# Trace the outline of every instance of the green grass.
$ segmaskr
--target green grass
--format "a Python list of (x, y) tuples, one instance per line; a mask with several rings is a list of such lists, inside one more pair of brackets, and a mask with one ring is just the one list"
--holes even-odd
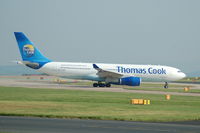
[[(177, 121), (196, 120), (200, 120), (200, 97), (182, 96), (171, 96), (171, 100), (166, 101), (164, 95), (142, 94), (127, 93), (107, 92), (83, 91), (71, 90), (41, 89), (31, 88), (9, 87), (0, 87), (0, 115), (32, 116), (47, 117), (70, 118), (93, 119), (118, 120), (143, 121)], [(151, 99), (151, 105), (132, 105), (129, 103), (131, 98), (136, 98)]]
[[(140, 87), (142, 88), (146, 87), (150, 88), (151, 87), (155, 87), (153, 88), (157, 87), (160, 88), (164, 88), (164, 83), (152, 83), (144, 82), (146, 83), (141, 83)], [(186, 85), (173, 84), (169, 83), (169, 87), (174, 88), (184, 88), (185, 86)]]
[(200, 77), (189, 77), (182, 79), (177, 82), (183, 82), (187, 83), (187, 82), (200, 83)]
[[(184, 88), (185, 87), (186, 87), (185, 85), (175, 84), (169, 84), (169, 88), (168, 89), (164, 89), (164, 87), (163, 89), (164, 83), (152, 83), (144, 82), (146, 83), (141, 83), (141, 85), (139, 86), (130, 87), (128, 86), (112, 85), (113, 87), (120, 88), (118, 87), (130, 90), (138, 90), (155, 91), (172, 92), (184, 92)], [(54, 78), (56, 79), (52, 79), (52, 81), (50, 82), (52, 82), (60, 84), (72, 85), (79, 86), (90, 86), (92, 87), (93, 82), (88, 81), (72, 80), (69, 81), (65, 79), (61, 78)], [(188, 92), (185, 92), (186, 93), (190, 92), (191, 93), (200, 93), (200, 89), (192, 89), (192, 85), (188, 86), (191, 88)], [(34, 80), (38, 81), (42, 81), (41, 80), (37, 78), (38, 79), (31, 78), (27, 80), (35, 81)], [(56, 81), (59, 80), (60, 80), (60, 82)]]
[[(154, 91), (172, 92), (183, 92), (188, 93), (188, 92), (190, 93), (200, 93), (200, 89), (192, 89), (192, 86), (191, 85), (189, 86), (191, 89), (187, 92), (186, 92), (184, 91), (184, 87), (187, 87), (184, 85), (179, 85), (173, 84), (169, 84), (169, 88), (168, 89), (164, 89), (163, 86), (165, 84), (149, 83), (142, 83), (141, 86), (137, 86), (131, 87), (127, 86), (113, 85), (111, 86), (113, 87), (120, 88), (118, 87), (123, 88), (129, 90), (139, 90)], [(73, 85), (88, 86), (92, 86), (93, 82), (82, 82), (78, 81), (80, 82), (62, 82), (61, 84)]]
[[(129, 90), (139, 90), (154, 91), (172, 92), (183, 92), (187, 93), (189, 92), (190, 93), (200, 93), (200, 89), (193, 89), (192, 90), (192, 85), (188, 86), (186, 86), (191, 88), (188, 92), (183, 91), (185, 90), (184, 89), (185, 85), (171, 84), (169, 84), (169, 88), (168, 89), (164, 89), (164, 83), (162, 84), (155, 83), (151, 83), (145, 82), (147, 83), (143, 83), (139, 86), (136, 86), (132, 87), (128, 86), (112, 85), (112, 87), (120, 88), (118, 87), (123, 88)], [(69, 82), (62, 80), (65, 81), (60, 83), (62, 84), (73, 85), (88, 86), (92, 86), (93, 82), (84, 82), (80, 81), (76, 82)]]
[(177, 85), (171, 84), (170, 83), (169, 88), (165, 89), (164, 87), (163, 89), (163, 84), (156, 84), (148, 83), (144, 83), (142, 84), (140, 85), (142, 86), (136, 87), (138, 86), (134, 87), (128, 87), (130, 86), (125, 87), (123, 86), (124, 89), (133, 90), (141, 90), (152, 91), (156, 91), (171, 92), (178, 92), (193, 93), (200, 93), (200, 89), (192, 89), (192, 86), (188, 86), (190, 87), (190, 90), (187, 92), (184, 91), (184, 87), (187, 87), (183, 85)]
[[(69, 82), (65, 80), (63, 80), (62, 79), (61, 84), (76, 85), (82, 85), (93, 86), (91, 85), (95, 82), (85, 81), (81, 81), (73, 82)], [(150, 83), (146, 82), (144, 83), (142, 82), (140, 86), (140, 88), (148, 87), (149, 88), (153, 88), (151, 87), (156, 88), (163, 88), (164, 84), (163, 82), (163, 84), (157, 83)], [(184, 85), (179, 85), (173, 84), (169, 84), (169, 87), (174, 88), (183, 88), (186, 86)], [(115, 87), (119, 87), (123, 88), (125, 86), (123, 85), (113, 85), (113, 84), (111, 85)], [(60, 82), (55, 82), (55, 81), (53, 82), (58, 83)], [(192, 87), (191, 85), (190, 87)]]

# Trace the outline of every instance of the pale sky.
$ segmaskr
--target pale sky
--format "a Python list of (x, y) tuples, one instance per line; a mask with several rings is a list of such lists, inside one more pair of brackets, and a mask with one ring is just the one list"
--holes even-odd
[(17, 45), (14, 37), (13, 32), (17, 31), (24, 32), (40, 51), (49, 58), (55, 61), (90, 62), (113, 63), (146, 64), (155, 64), (166, 65), (179, 68), (185, 73), (199, 71), (200, 61), (200, 53), (200, 1), (198, 0), (0, 0), (0, 57), (1, 65), (6, 65), (11, 64), (10, 61), (21, 59)]

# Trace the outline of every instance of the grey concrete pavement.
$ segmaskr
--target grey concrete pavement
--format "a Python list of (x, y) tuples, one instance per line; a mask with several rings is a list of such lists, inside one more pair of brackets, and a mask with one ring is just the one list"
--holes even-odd
[(188, 133), (199, 133), (200, 129), (200, 125), (196, 124), (186, 123), (188, 122), (180, 123), (154, 123), (138, 122), (116, 121), (95, 120), (91, 120), (69, 119), (62, 119), (48, 118), (26, 117), (0, 116), (0, 133), (2, 132), (11, 133), (135, 133)]

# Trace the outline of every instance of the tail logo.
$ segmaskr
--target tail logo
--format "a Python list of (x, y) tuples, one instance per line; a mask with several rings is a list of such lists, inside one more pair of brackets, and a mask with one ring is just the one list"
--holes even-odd
[(30, 44), (26, 44), (28, 45), (24, 45), (23, 49), (23, 53), (25, 56), (30, 57), (34, 55), (34, 50), (35, 52), (34, 47)]

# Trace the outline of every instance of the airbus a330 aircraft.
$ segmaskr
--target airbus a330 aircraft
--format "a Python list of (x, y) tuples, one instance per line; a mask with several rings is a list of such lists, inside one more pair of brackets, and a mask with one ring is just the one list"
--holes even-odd
[(21, 63), (25, 65), (30, 68), (34, 69), (46, 74), (56, 76), (73, 79), (88, 80), (97, 81), (92, 85), (95, 87), (109, 87), (113, 84), (122, 85), (135, 86), (139, 86), (141, 82), (141, 78), (144, 81), (156, 81), (165, 82), (165, 88), (169, 87), (168, 86), (167, 81), (174, 81), (179, 80), (185, 77), (186, 75), (178, 69), (173, 67), (157, 65), (142, 65), (120, 64), (114, 64), (92, 63), (83, 63), (61, 62), (55, 62), (45, 57), (41, 53), (25, 35), (21, 32), (14, 32), (18, 45), (21, 55), (22, 59)]

